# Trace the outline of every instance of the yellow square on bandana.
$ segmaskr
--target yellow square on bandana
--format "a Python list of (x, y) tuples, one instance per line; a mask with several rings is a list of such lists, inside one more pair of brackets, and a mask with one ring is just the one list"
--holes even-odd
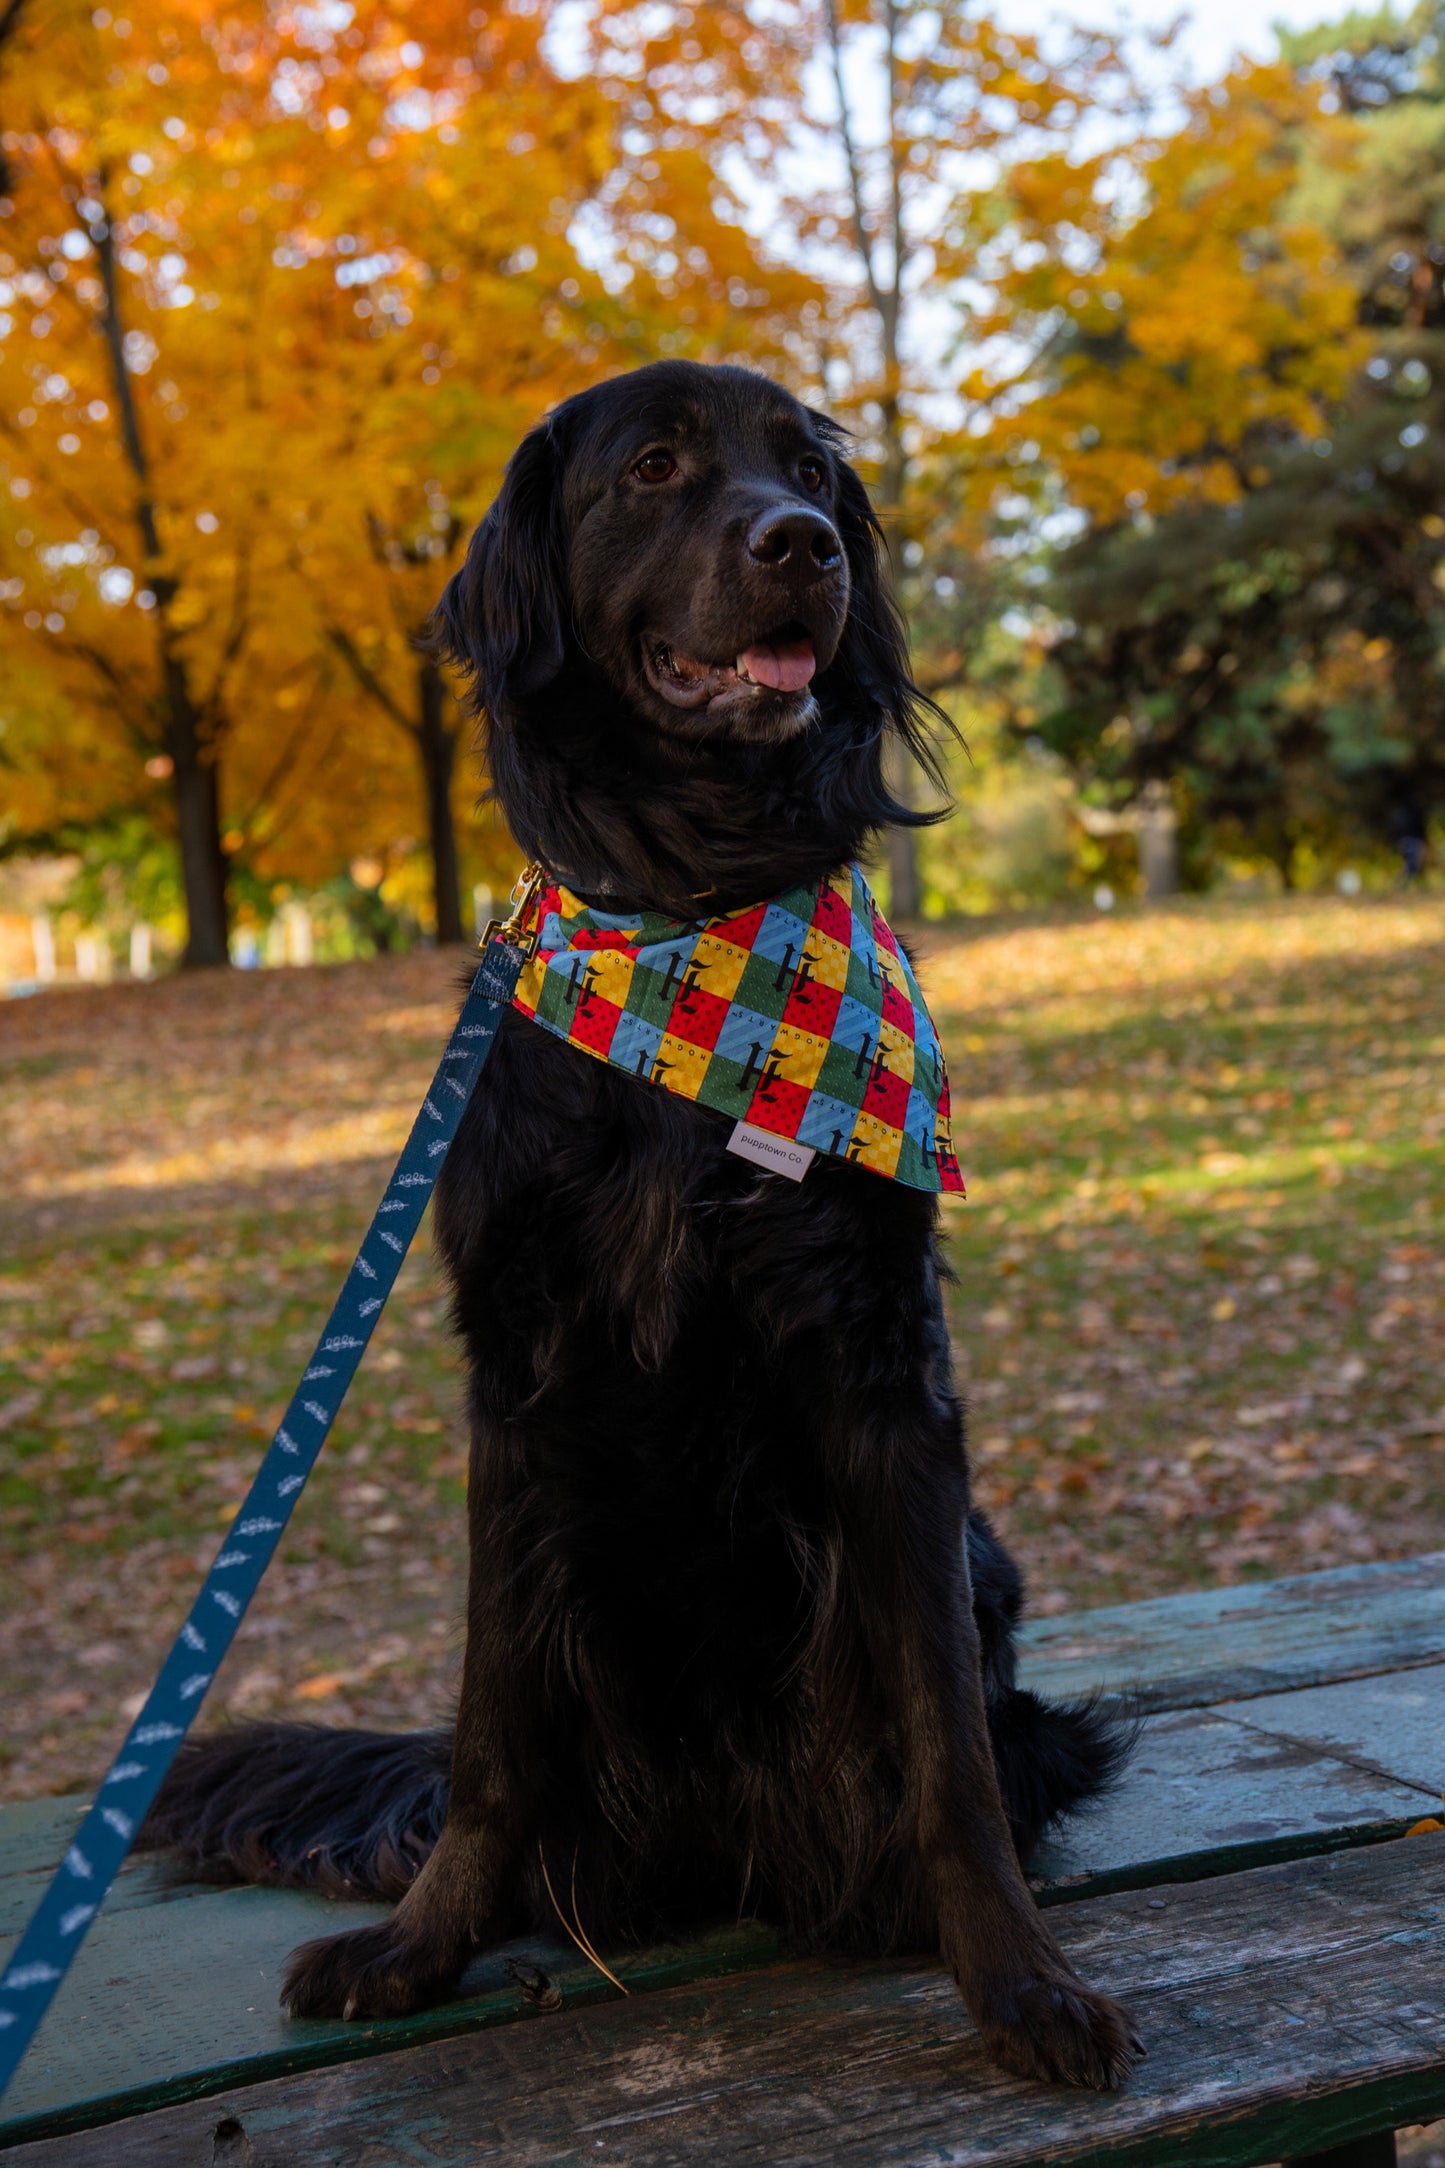
[(770, 1069), (778, 1078), (812, 1089), (816, 1083), (831, 1042), (826, 1038), (786, 1023), (777, 1026)]
[(697, 1099), (712, 1057), (711, 1050), (693, 1045), (669, 1033), (664, 1033), (653, 1058), (650, 1081), (665, 1084), (667, 1089), (690, 1099)]
[(625, 1008), (635, 966), (635, 957), (621, 949), (601, 948), (588, 953), (586, 960), (586, 983), (589, 989), (620, 1009)]
[[(886, 1175), (891, 1175), (897, 1165), (903, 1140), (902, 1132), (871, 1114), (860, 1110), (856, 1118), (848, 1156), (851, 1160)], [(862, 1146), (858, 1151), (851, 1148), (854, 1144)]]
[(880, 1049), (886, 1053), (888, 1071), (908, 1085), (912, 1085), (917, 1055), (916, 1045), (912, 1037), (899, 1026), (884, 1018), (879, 1020), (878, 1031)]
[(694, 955), (695, 964), (701, 967), (696, 976), (699, 990), (730, 1002), (735, 996), (751, 952), (706, 931), (699, 937)]
[(846, 988), (850, 954), (849, 948), (813, 926), (809, 930), (803, 947), (803, 957), (808, 966), (811, 979), (822, 986), (841, 991)]

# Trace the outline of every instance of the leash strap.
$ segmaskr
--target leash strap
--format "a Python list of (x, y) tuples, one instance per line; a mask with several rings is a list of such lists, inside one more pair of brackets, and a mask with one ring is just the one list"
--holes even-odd
[(491, 938), (433, 1082), (316, 1348), (245, 1499), (144, 1704), (67, 1853), (32, 1917), (0, 1981), (0, 2090), (3, 2094), (123, 1862), (273, 1556), (364, 1353), (422, 1216), (481, 1069), (492, 1049), (502, 1011), (510, 1004), (524, 958), (523, 947)]

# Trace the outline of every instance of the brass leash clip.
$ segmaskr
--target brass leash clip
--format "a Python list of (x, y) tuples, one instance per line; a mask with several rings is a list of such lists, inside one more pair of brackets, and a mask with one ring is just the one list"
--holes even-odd
[(491, 919), (484, 930), (478, 946), (484, 951), (495, 937), (518, 949), (528, 958), (535, 952), (540, 935), (540, 921), (529, 933), (526, 929), (526, 919), (546, 880), (545, 869), (534, 861), (524, 867), (514, 883), (509, 900), (512, 907), (507, 919)]

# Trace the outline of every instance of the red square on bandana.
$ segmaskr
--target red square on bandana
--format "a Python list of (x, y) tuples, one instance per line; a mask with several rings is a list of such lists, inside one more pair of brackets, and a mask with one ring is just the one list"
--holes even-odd
[(570, 1036), (580, 1044), (604, 1056), (608, 1053), (619, 1022), (624, 1012), (617, 1005), (594, 993), (585, 993), (579, 1000), (570, 1025)]
[(783, 1079), (777, 1079), (756, 1091), (744, 1119), (774, 1134), (791, 1138), (795, 1137), (811, 1096), (811, 1087)]
[(690, 1044), (710, 1050), (714, 1048), (729, 1010), (730, 1003), (720, 996), (698, 989), (680, 991), (674, 1002), (667, 1029), (675, 1036)]
[(813, 915), (812, 923), (820, 932), (829, 936), (846, 948), (851, 947), (852, 931), (852, 915), (847, 901), (829, 886), (825, 885), (820, 895), (818, 905)]
[(914, 1014), (911, 1002), (903, 992), (885, 980), (882, 991), (882, 1015), (884, 1020), (913, 1036)]
[(572, 936), (568, 945), (571, 950), (584, 953), (605, 950), (620, 950), (626, 953), (633, 945), (625, 932), (617, 929), (581, 927)]
[(843, 999), (842, 991), (810, 979), (794, 990), (785, 1007), (783, 1021), (821, 1037), (830, 1037)]
[(751, 950), (755, 944), (769, 905), (759, 904), (734, 917), (718, 921), (710, 930), (715, 937), (746, 950)]
[(909, 1101), (909, 1088), (903, 1079), (886, 1070), (877, 1075), (867, 1088), (863, 1101), (863, 1111), (876, 1116), (895, 1128), (903, 1128)]

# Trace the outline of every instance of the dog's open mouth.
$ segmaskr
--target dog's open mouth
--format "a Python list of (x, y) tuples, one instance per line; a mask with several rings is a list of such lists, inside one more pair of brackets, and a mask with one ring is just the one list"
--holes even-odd
[(728, 695), (754, 699), (768, 693), (788, 698), (807, 691), (817, 667), (813, 640), (800, 626), (788, 625), (743, 648), (731, 663), (713, 664), (691, 657), (667, 642), (649, 638), (643, 641), (643, 662), (650, 684), (673, 705), (699, 710)]

